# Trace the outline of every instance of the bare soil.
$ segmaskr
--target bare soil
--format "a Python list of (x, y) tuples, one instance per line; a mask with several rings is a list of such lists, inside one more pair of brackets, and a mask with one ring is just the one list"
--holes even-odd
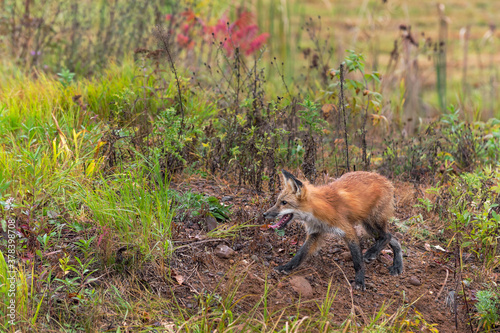
[[(341, 239), (331, 237), (317, 254), (306, 260), (304, 264), (290, 275), (278, 274), (273, 268), (290, 260), (305, 240), (305, 233), (300, 224), (295, 222), (288, 225), (283, 237), (265, 226), (261, 215), (271, 204), (270, 195), (264, 197), (244, 188), (215, 181), (199, 180), (173, 186), (180, 190), (191, 189), (220, 198), (230, 196), (231, 209), (234, 213), (230, 222), (223, 226), (243, 224), (254, 219), (251, 224), (263, 224), (242, 229), (235, 238), (207, 239), (202, 221), (178, 226), (174, 241), (176, 246), (183, 246), (174, 252), (170, 266), (176, 276), (181, 277), (181, 283), (175, 281), (171, 286), (180, 304), (195, 311), (198, 305), (194, 295), (205, 290), (223, 295), (227, 294), (240, 282), (236, 298), (246, 296), (236, 307), (237, 311), (246, 312), (253, 308), (264, 292), (266, 281), (269, 289), (268, 306), (271, 310), (287, 309), (284, 314), (295, 315), (299, 306), (301, 315), (317, 312), (318, 306), (324, 301), (330, 280), (336, 295), (332, 308), (339, 325), (343, 322), (354, 308), (360, 324), (369, 323), (383, 304), (389, 305), (386, 312), (389, 316), (402, 305), (409, 305), (411, 314), (418, 311), (428, 324), (436, 324), (440, 332), (470, 331), (466, 324), (470, 321), (467, 310), (472, 304), (464, 304), (462, 297), (458, 297), (464, 288), (461, 282), (468, 273), (459, 274), (456, 267), (455, 254), (447, 250), (439, 250), (429, 246), (433, 244), (446, 248), (446, 244), (432, 239), (420, 240), (412, 236), (412, 232), (400, 233), (395, 226), (391, 226), (392, 231), (400, 240), (404, 253), (404, 273), (396, 277), (390, 275), (387, 268), (393, 263), (389, 246), (378, 259), (366, 266), (366, 291), (351, 290), (347, 280), (354, 280), (354, 271), (348, 250)], [(417, 192), (422, 193), (416, 185), (396, 182), (397, 219), (404, 220), (413, 215)], [(214, 252), (218, 244), (226, 244), (236, 252), (229, 258), (219, 258)], [(313, 292), (304, 292), (291, 279), (298, 276), (305, 277)]]

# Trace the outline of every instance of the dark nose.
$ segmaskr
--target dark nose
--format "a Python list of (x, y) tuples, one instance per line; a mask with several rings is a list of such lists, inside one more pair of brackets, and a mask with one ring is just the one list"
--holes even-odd
[(263, 215), (264, 219), (267, 215), (267, 212), (264, 212)]

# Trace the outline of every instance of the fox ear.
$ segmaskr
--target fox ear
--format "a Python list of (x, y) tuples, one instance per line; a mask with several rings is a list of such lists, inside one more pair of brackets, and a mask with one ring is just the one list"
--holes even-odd
[(298, 197), (300, 197), (302, 192), (303, 184), (303, 183), (290, 173), (287, 171), (283, 169), (282, 172), (285, 182), (291, 189), (294, 194)]

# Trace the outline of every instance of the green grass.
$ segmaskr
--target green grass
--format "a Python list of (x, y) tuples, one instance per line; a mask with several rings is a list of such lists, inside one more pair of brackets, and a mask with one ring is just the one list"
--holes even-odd
[[(30, 261), (17, 271), (17, 323), (35, 330), (94, 331), (102, 325), (99, 316), (103, 314), (114, 321), (127, 322), (148, 328), (140, 324), (145, 318), (162, 320), (164, 327), (174, 327), (181, 331), (197, 332), (245, 330), (270, 332), (279, 331), (305, 331), (332, 328), (335, 293), (331, 286), (324, 300), (318, 302), (318, 316), (302, 315), (300, 304), (271, 310), (266, 298), (276, 290), (266, 282), (261, 295), (249, 295), (239, 288), (248, 275), (235, 269), (226, 273), (231, 281), (230, 286), (200, 293), (197, 297), (199, 312), (193, 317), (174, 300), (168, 301), (141, 289), (138, 285), (125, 288), (120, 280), (107, 280), (100, 288), (94, 288), (92, 282), (103, 272), (101, 268), (124, 264), (116, 261), (113, 251), (123, 246), (142, 255), (132, 260), (140, 267), (165, 262), (172, 250), (172, 221), (177, 209), (201, 209), (205, 206), (219, 218), (228, 213), (223, 206), (193, 193), (189, 199), (169, 190), (169, 179), (161, 175), (159, 163), (148, 164), (142, 155), (114, 167), (111, 172), (103, 172), (106, 158), (98, 153), (104, 148), (103, 136), (110, 124), (105, 120), (116, 106), (116, 96), (123, 96), (123, 91), (138, 89), (134, 84), (132, 66), (113, 66), (99, 78), (77, 80), (65, 88), (56, 78), (40, 74), (37, 80), (24, 76), (2, 80), (3, 113), (0, 122), (2, 130), (0, 162), (2, 199), (13, 197), (17, 208), (29, 211), (32, 219), (31, 226), (38, 234), (36, 238), (41, 245), (35, 256), (42, 270), (33, 272), (41, 289), (32, 287), (25, 276), (33, 267)], [(83, 238), (72, 243), (74, 249), (55, 261), (45, 253), (54, 251), (60, 246), (66, 247), (64, 233), (80, 233)], [(235, 237), (244, 225), (213, 230), (211, 237)], [(241, 302), (257, 296), (257, 301), (248, 313), (243, 316), (238, 310)], [(190, 112), (195, 113), (197, 107), (206, 108), (198, 114), (210, 114), (211, 107), (194, 99), (189, 105)], [(81, 94), (82, 101), (89, 104), (86, 114), (71, 98), (76, 94)], [(337, 329), (358, 329), (352, 318)], [(54, 304), (49, 301), (61, 293), (72, 296)], [(49, 322), (46, 315), (49, 307), (54, 314)], [(90, 110), (95, 111), (99, 117), (92, 121)], [(2, 323), (2, 330), (8, 330), (8, 323)], [(165, 323), (164, 311), (171, 314)]]
[[(170, 288), (176, 273), (170, 266), (171, 252), (180, 249), (173, 246), (175, 219), (212, 216), (226, 221), (231, 209), (193, 190), (182, 193), (169, 189), (174, 172), (168, 166), (180, 167), (176, 175), (185, 180), (190, 172), (210, 177), (211, 162), (230, 181), (239, 181), (248, 166), (237, 164), (246, 152), (253, 158), (276, 150), (283, 166), (300, 166), (304, 149), (300, 140), (294, 141), (294, 153), (288, 158), (285, 146), (278, 146), (286, 133), (273, 131), (279, 115), (290, 111), (273, 100), (284, 92), (280, 70), (290, 88), (283, 105), (299, 97), (300, 115), (298, 126), (318, 124), (321, 104), (333, 102), (338, 87), (321, 83), (319, 68), (312, 71), (296, 47), (317, 47), (300, 29), (312, 17), (321, 16), (320, 48), (327, 43), (335, 48), (329, 66), (335, 69), (350, 48), (364, 53), (369, 73), (374, 65), (384, 75), (394, 40), (399, 38), (398, 24), (411, 23), (415, 30), (436, 37), (437, 17), (434, 3), (365, 1), (356, 4), (337, 1), (283, 1), (281, 7), (264, 0), (256, 2), (257, 18), (262, 31), (270, 31), (271, 39), (261, 62), (270, 78), (261, 84), (263, 104), (256, 108), (265, 119), (252, 118), (252, 103), (259, 99), (232, 100), (213, 88), (201, 89), (190, 78), (189, 59), (179, 58), (179, 83), (168, 72), (156, 70), (149, 63), (133, 62), (128, 53), (119, 64), (107, 59), (99, 71), (86, 77), (57, 70), (24, 70), (5, 58), (0, 73), (0, 210), (3, 230), (6, 218), (13, 214), (29, 229), (21, 243), (20, 253), (33, 255), (15, 269), (18, 325), (36, 331), (124, 331), (128, 329), (200, 332), (256, 332), (361, 331), (400, 332), (416, 329), (436, 329), (408, 304), (395, 308), (383, 303), (375, 313), (359, 315), (353, 303), (350, 317), (335, 316), (337, 290), (330, 280), (326, 294), (316, 300), (276, 307), (268, 299), (277, 289), (266, 276), (256, 295), (241, 289), (249, 274), (236, 263), (226, 274), (227, 284), (195, 292), (196, 311), (186, 309), (172, 291), (172, 297), (164, 298), (151, 287), (153, 282)], [(417, 240), (434, 239), (431, 229), (415, 227), (438, 218), (464, 241), (459, 246), (474, 253), (483, 266), (478, 275), (498, 270), (498, 215), (491, 212), (499, 191), (498, 151), (499, 121), (473, 123), (471, 130), (478, 148), (470, 169), (461, 161), (468, 125), (461, 119), (478, 120), (495, 114), (499, 96), (490, 97), (485, 80), (497, 80), (486, 60), (498, 47), (489, 41), (470, 53), (469, 94), (462, 97), (461, 66), (448, 63), (446, 100), (462, 107), (462, 112), (434, 118), (441, 97), (435, 88), (434, 64), (423, 55), (418, 55), (422, 65), (417, 80), (421, 88), (420, 101), (433, 107), (421, 114), (416, 132), (427, 128), (423, 124), (435, 120), (434, 135), (426, 133), (424, 141), (411, 137), (391, 152), (382, 140), (403, 131), (406, 114), (405, 93), (418, 85), (411, 86), (404, 75), (387, 72), (387, 86), (380, 88), (383, 98), (381, 115), (391, 120), (391, 132), (383, 132), (375, 126), (368, 128), (380, 152), (372, 151), (372, 160), (382, 163), (389, 157), (393, 163), (391, 174), (405, 176), (417, 169), (436, 173), (441, 185), (435, 194), (441, 200), (438, 206), (425, 197), (415, 201), (416, 216), (401, 224)], [(474, 24), (472, 45), (479, 45), (491, 13), (500, 10), (495, 2), (470, 3), (457, 0), (447, 3), (447, 15), (451, 16), (449, 60), (458, 61), (462, 58), (457, 31), (464, 23)], [(322, 146), (323, 167), (335, 165), (334, 122), (329, 123), (315, 131)], [(494, 327), (497, 314), (492, 311), (499, 294), (482, 293), (476, 318), (482, 327)], [(222, 224), (206, 237), (233, 239), (255, 224), (250, 220), (235, 224)], [(7, 267), (4, 253), (0, 253), (0, 315), (6, 314)], [(232, 147), (226, 147), (230, 123), (243, 132)], [(182, 101), (186, 111), (183, 132), (178, 106), (177, 83), (181, 87)], [(428, 161), (434, 141), (441, 145), (436, 160), (440, 171)], [(192, 77), (213, 85), (218, 83), (203, 72)], [(11, 212), (4, 203), (9, 197), (15, 201)], [(268, 126), (260, 138), (255, 125)], [(358, 139), (357, 127), (350, 135), (353, 142)], [(280, 66), (267, 64), (275, 55)], [(1, 331), (15, 329), (2, 322)], [(352, 143), (352, 152), (359, 155), (359, 147)], [(453, 166), (465, 169), (455, 176)], [(304, 310), (303, 304), (314, 306), (314, 311)], [(256, 176), (268, 182), (264, 171)]]

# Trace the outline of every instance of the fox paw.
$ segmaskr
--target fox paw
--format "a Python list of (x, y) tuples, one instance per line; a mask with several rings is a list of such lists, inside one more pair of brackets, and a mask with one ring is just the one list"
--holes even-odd
[(377, 256), (375, 254), (371, 254), (367, 255), (365, 253), (365, 257), (364, 255), (363, 259), (365, 263), (370, 263), (374, 260), (375, 260)]
[(353, 288), (357, 290), (365, 291), (366, 289), (364, 282), (353, 282), (352, 285)]
[(401, 266), (390, 266), (388, 269), (391, 275), (396, 276), (402, 274), (403, 270), (403, 267)]
[(288, 274), (292, 269), (292, 268), (286, 265), (282, 265), (282, 266), (275, 267), (275, 270), (279, 272), (284, 274)]

